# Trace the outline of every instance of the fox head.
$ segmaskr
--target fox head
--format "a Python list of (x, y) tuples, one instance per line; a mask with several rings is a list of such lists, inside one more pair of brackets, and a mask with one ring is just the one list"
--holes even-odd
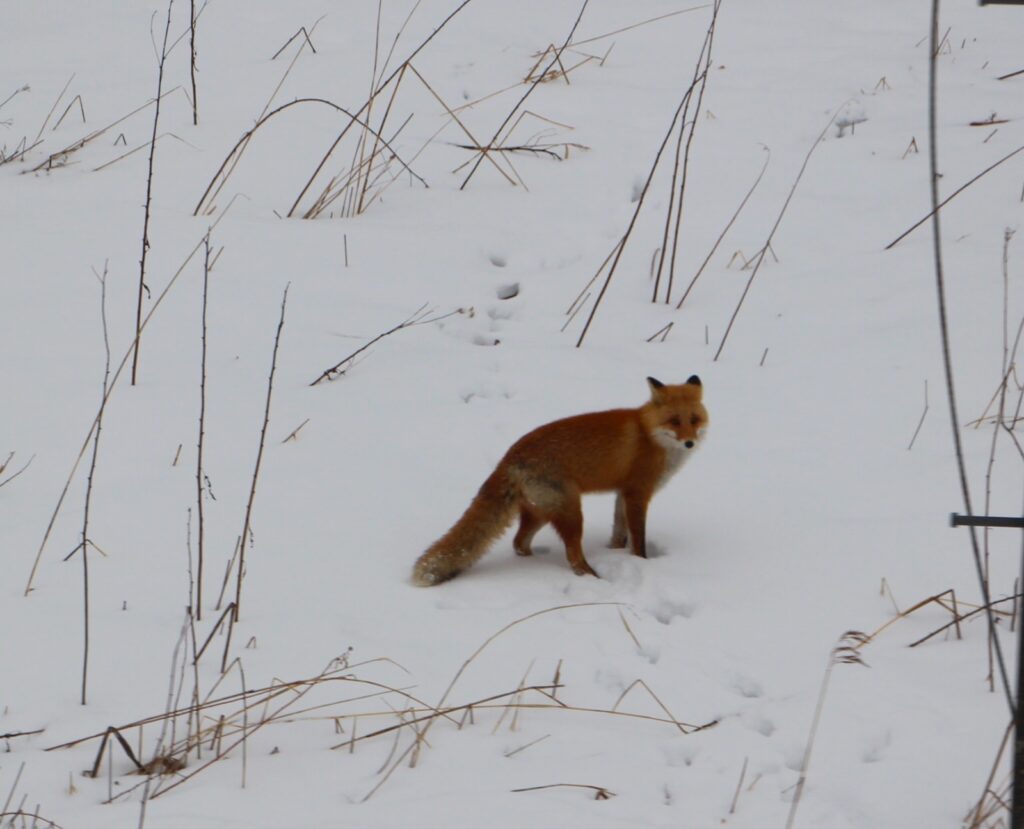
[(702, 402), (702, 384), (698, 376), (693, 375), (684, 384), (667, 385), (652, 377), (646, 378), (652, 395), (650, 401), (642, 407), (642, 416), (649, 432), (659, 443), (673, 450), (693, 449), (704, 436), (708, 423), (708, 414)]

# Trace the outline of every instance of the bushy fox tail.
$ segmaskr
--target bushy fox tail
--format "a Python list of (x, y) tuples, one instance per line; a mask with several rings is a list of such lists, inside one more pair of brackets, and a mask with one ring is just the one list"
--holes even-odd
[(515, 486), (500, 466), (487, 478), (463, 515), (448, 532), (428, 548), (414, 564), (412, 581), (419, 586), (432, 586), (452, 578), (475, 563), (511, 524), (516, 516), (518, 498)]

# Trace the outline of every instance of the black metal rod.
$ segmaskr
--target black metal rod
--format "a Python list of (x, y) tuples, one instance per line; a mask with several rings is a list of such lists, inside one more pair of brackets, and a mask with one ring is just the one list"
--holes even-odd
[(951, 516), (951, 527), (967, 526), (998, 527), (1024, 529), (1024, 517), (978, 516), (968, 516), (952, 513)]

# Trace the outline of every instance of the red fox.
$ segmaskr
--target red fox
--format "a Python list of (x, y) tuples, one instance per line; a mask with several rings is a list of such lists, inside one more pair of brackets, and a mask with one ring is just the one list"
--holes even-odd
[(702, 383), (695, 374), (685, 384), (667, 385), (648, 377), (651, 399), (638, 408), (589, 413), (557, 420), (531, 431), (512, 445), (456, 524), (415, 561), (412, 577), (414, 584), (427, 587), (451, 579), (477, 561), (518, 516), (520, 524), (512, 545), (519, 556), (531, 556), (531, 541), (537, 532), (550, 521), (565, 545), (568, 562), (577, 575), (597, 575), (585, 559), (581, 545), (583, 521), (580, 496), (587, 492), (616, 491), (611, 547), (624, 548), (629, 541), (633, 555), (646, 557), (645, 528), (647, 507), (654, 494), (688, 458), (705, 433), (709, 418), (702, 401)]

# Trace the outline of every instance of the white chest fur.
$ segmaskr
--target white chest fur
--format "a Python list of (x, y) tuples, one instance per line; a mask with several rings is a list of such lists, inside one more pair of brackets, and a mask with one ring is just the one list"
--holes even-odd
[(677, 472), (696, 449), (696, 445), (690, 448), (686, 447), (684, 442), (676, 439), (675, 435), (668, 429), (654, 431), (653, 436), (655, 440), (665, 451), (665, 464), (663, 473), (657, 484), (657, 490), (665, 485), (672, 476)]

